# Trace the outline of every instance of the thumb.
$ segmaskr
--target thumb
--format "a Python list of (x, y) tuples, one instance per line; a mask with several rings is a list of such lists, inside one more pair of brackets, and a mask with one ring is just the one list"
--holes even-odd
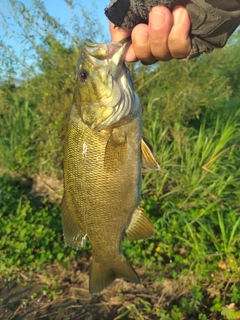
[(110, 28), (110, 32), (112, 40), (113, 41), (120, 41), (125, 38), (129, 37), (131, 34), (131, 30), (127, 30), (120, 27), (114, 27), (114, 25), (111, 21), (109, 26)]

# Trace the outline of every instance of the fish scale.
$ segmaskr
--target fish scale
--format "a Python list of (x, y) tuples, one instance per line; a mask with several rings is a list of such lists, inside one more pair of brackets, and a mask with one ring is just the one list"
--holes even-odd
[[(125, 150), (121, 157), (124, 161), (119, 161), (120, 165), (111, 165), (117, 159), (115, 150), (115, 146), (108, 146), (108, 158), (107, 165), (105, 161), (106, 155), (106, 146), (108, 142), (110, 133), (106, 132), (93, 132), (80, 121), (73, 123), (69, 122), (69, 137), (66, 141), (65, 159), (68, 159), (65, 165), (66, 196), (74, 209), (75, 214), (82, 226), (88, 223), (88, 228), (87, 233), (94, 250), (96, 241), (96, 252), (101, 252), (97, 248), (106, 244), (105, 241), (101, 240), (102, 234), (95, 231), (104, 229), (108, 230), (106, 238), (107, 242), (115, 239), (117, 233), (119, 240), (124, 228), (128, 222), (131, 214), (139, 202), (140, 192), (140, 188), (133, 188), (134, 183), (141, 184), (140, 156), (140, 152), (129, 152), (124, 144), (118, 148)], [(140, 150), (141, 130), (139, 118), (127, 125), (137, 127), (132, 130), (126, 130), (134, 133), (134, 142), (130, 133), (128, 138), (135, 147)], [(87, 146), (87, 154), (83, 156), (81, 151), (84, 142)], [(67, 191), (69, 185), (74, 187), (78, 192)], [(117, 214), (121, 206), (123, 211), (129, 214)], [(119, 251), (119, 243), (115, 240), (116, 246), (115, 250)], [(113, 228), (113, 222), (118, 226)], [(92, 215), (88, 214), (91, 209)], [(139, 132), (138, 137), (135, 132)], [(77, 212), (81, 212), (80, 216)], [(74, 119), (76, 114), (73, 114)], [(124, 205), (122, 200), (124, 198)]]

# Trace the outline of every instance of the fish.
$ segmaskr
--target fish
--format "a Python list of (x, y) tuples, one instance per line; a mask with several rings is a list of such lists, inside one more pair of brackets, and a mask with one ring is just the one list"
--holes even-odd
[(72, 106), (68, 120), (64, 149), (64, 193), (61, 205), (63, 233), (66, 244), (77, 249), (81, 249), (89, 238), (92, 250), (92, 258), (89, 276), (89, 290), (91, 294), (99, 292), (109, 285), (118, 277), (136, 284), (140, 282), (138, 275), (121, 251), (121, 243), (124, 236), (131, 241), (151, 237), (154, 231), (153, 225), (139, 205), (142, 179), (141, 171), (142, 167), (159, 171), (159, 166), (153, 155), (150, 143), (143, 138), (142, 127), (142, 113), (140, 100), (134, 90), (129, 70), (124, 61), (124, 56), (129, 45), (129, 40), (101, 44), (95, 43), (87, 39), (84, 44), (78, 60)]

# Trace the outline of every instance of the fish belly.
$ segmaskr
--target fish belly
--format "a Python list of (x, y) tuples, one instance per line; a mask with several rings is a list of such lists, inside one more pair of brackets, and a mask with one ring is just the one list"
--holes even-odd
[(100, 258), (119, 253), (120, 249), (120, 242), (123, 234), (130, 221), (131, 217), (139, 202), (141, 187), (141, 169), (140, 150), (141, 132), (140, 119), (136, 118), (128, 123), (110, 131), (104, 130), (99, 132), (93, 130), (87, 126), (80, 120), (70, 119), (65, 148), (64, 176), (65, 184), (65, 198), (68, 209), (68, 215), (72, 215), (71, 216), (76, 228), (78, 227), (85, 234), (87, 234), (92, 246), (94, 255)]

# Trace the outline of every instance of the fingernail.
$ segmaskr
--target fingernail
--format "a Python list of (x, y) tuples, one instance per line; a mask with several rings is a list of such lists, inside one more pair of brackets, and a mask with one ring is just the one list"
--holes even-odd
[(184, 19), (185, 15), (185, 9), (182, 8), (182, 7), (178, 7), (174, 9), (173, 12), (173, 17), (174, 25), (180, 25)]
[(151, 25), (152, 29), (157, 30), (159, 30), (164, 23), (165, 19), (165, 15), (162, 13), (158, 11), (160, 10), (152, 9), (151, 13), (150, 11), (150, 16), (149, 21)]

